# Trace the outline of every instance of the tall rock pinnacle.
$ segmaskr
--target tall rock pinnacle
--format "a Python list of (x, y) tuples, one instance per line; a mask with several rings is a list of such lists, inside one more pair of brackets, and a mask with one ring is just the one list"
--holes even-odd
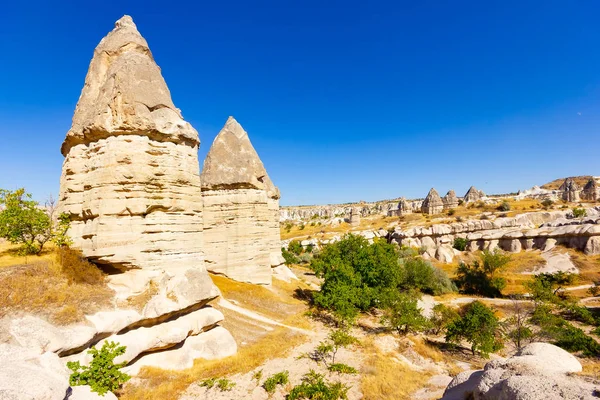
[(252, 145), (247, 133), (233, 117), (229, 117), (225, 125), (215, 139), (204, 162), (204, 166), (201, 176), (202, 196), (204, 204), (204, 233), (207, 267), (212, 272), (223, 274), (233, 279), (252, 283), (267, 284), (271, 282), (271, 269), (284, 263), (281, 253), (279, 226), (279, 192), (270, 179), (261, 160)]

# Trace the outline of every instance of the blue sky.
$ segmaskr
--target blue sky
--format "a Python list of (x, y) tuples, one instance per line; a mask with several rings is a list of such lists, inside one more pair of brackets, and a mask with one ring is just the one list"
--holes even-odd
[(200, 161), (230, 114), (246, 128), (273, 181), (281, 188), (283, 205), (335, 203), (400, 197), (423, 197), (432, 185), (443, 193), (452, 188), (461, 196), (471, 184), (490, 193), (517, 191), (566, 175), (600, 174), (600, 3), (595, 1), (318, 1), (314, 0), (149, 2), (55, 2), (35, 1), (4, 3), (0, 21), (0, 188), (26, 187), (39, 200), (58, 192), (62, 156), (59, 149), (70, 122), (95, 47), (122, 14), (131, 14), (162, 70), (175, 103), (201, 135)]

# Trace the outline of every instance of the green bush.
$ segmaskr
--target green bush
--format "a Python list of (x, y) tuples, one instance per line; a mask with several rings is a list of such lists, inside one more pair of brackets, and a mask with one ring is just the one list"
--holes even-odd
[(347, 400), (347, 393), (350, 388), (340, 382), (332, 383), (326, 381), (323, 375), (316, 373), (313, 369), (302, 378), (302, 383), (294, 387), (287, 396), (287, 400), (313, 399), (317, 400)]
[(300, 263), (300, 259), (293, 253), (282, 247), (282, 255), (287, 265), (299, 264)]
[(454, 209), (450, 209), (447, 211), (447, 215), (449, 216), (453, 216), (456, 212), (456, 210)]
[(219, 378), (216, 383), (219, 390), (224, 391), (229, 391), (233, 389), (236, 385), (236, 383), (229, 380), (230, 379), (224, 378)]
[(543, 209), (548, 209), (553, 206), (554, 202), (550, 199), (544, 199), (541, 203), (541, 205), (545, 208)]
[(504, 212), (506, 212), (510, 210), (511, 208), (510, 202), (504, 201), (497, 207), (497, 210)]
[(439, 295), (455, 291), (456, 287), (444, 271), (440, 270), (421, 258), (413, 257), (402, 259), (400, 262), (404, 270), (404, 277), (400, 287), (407, 290), (417, 289), (424, 293), (435, 295)]
[(582, 218), (587, 216), (587, 212), (584, 208), (578, 207), (576, 207), (572, 209), (573, 217), (576, 218)]
[(4, 238), (14, 244), (21, 244), (21, 253), (39, 255), (42, 251), (44, 246), (52, 237), (52, 222), (50, 216), (39, 206), (38, 202), (32, 200), (31, 194), (25, 192), (25, 189), (22, 188), (15, 191), (11, 191), (0, 189), (0, 237)]
[(341, 363), (336, 363), (328, 365), (328, 370), (331, 372), (335, 372), (343, 374), (357, 374), (358, 372), (355, 368), (345, 364)]
[(466, 294), (477, 294), (489, 297), (500, 297), (502, 289), (506, 286), (506, 282), (504, 278), (498, 277), (497, 273), (503, 269), (510, 260), (510, 256), (504, 254), (497, 249), (495, 252), (484, 251), (481, 255), (481, 261), (476, 261), (471, 265), (461, 262), (457, 270), (456, 284), (461, 291)]
[(263, 388), (269, 393), (273, 393), (278, 385), (286, 385), (289, 381), (289, 372), (286, 370), (281, 372), (277, 373), (266, 379), (263, 384)]
[(432, 313), (430, 320), (431, 325), (432, 333), (436, 335), (440, 333), (451, 323), (456, 320), (460, 318), (460, 316), (457, 311), (441, 303), (437, 303), (433, 308)]
[(494, 314), (492, 310), (479, 301), (475, 301), (461, 308), (461, 317), (451, 322), (447, 327), (446, 340), (451, 343), (460, 343), (461, 339), (471, 343), (471, 350), (473, 354), (480, 353), (483, 357), (487, 357), (489, 353), (495, 352), (503, 347), (502, 343), (498, 338), (500, 330), (499, 320)]
[(289, 242), (288, 247), (288, 251), (289, 251), (296, 255), (300, 255), (303, 251), (303, 247), (300, 242), (296, 240), (293, 240)]
[(465, 251), (467, 247), (468, 243), (468, 241), (466, 238), (456, 237), (454, 240), (453, 244), (453, 248), (460, 251)]
[(125, 362), (117, 364), (113, 363), (115, 358), (125, 353), (126, 347), (114, 342), (105, 342), (100, 350), (93, 347), (87, 351), (93, 356), (89, 366), (84, 366), (80, 365), (79, 361), (73, 362), (67, 362), (67, 366), (72, 372), (69, 379), (70, 386), (89, 385), (92, 391), (97, 393), (102, 396), (109, 391), (113, 392), (130, 379), (130, 376), (120, 371), (127, 363)]
[(390, 295), (383, 303), (384, 310), (381, 322), (386, 326), (398, 332), (398, 334), (405, 335), (410, 332), (421, 332), (431, 327), (428, 319), (423, 316), (417, 305), (417, 299), (415, 295), (409, 292), (404, 292), (396, 294)]

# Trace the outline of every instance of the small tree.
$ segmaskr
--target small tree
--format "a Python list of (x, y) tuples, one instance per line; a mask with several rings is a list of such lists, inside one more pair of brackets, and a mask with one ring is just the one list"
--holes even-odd
[(339, 328), (330, 332), (328, 336), (327, 340), (321, 342), (313, 352), (301, 357), (307, 356), (318, 363), (323, 362), (328, 368), (335, 363), (335, 359), (339, 350), (358, 342), (356, 338), (350, 334), (348, 328)]
[(36, 201), (32, 200), (31, 194), (25, 192), (25, 189), (22, 188), (15, 191), (4, 190), (0, 189), (0, 205), (3, 209), (0, 212), (0, 237), (5, 238), (14, 244), (22, 244), (21, 251), (25, 254), (34, 254), (39, 255), (42, 251), (44, 246), (52, 237), (52, 223), (50, 218), (46, 212), (42, 209)]
[(118, 343), (106, 341), (100, 350), (93, 347), (87, 351), (93, 356), (92, 360), (89, 366), (84, 366), (80, 365), (79, 361), (73, 362), (67, 362), (67, 366), (72, 372), (69, 380), (70, 386), (89, 385), (92, 391), (97, 393), (102, 396), (109, 391), (113, 392), (130, 379), (130, 376), (120, 371), (127, 363), (125, 362), (117, 364), (113, 363), (115, 358), (125, 353), (126, 347), (117, 345)]
[(453, 343), (458, 343), (462, 340), (465, 340), (471, 344), (471, 348), (472, 354), (479, 353), (485, 357), (503, 347), (501, 342), (498, 338), (499, 328), (499, 321), (491, 309), (479, 301), (475, 301), (462, 308), (461, 312), (461, 318), (452, 322), (448, 326), (446, 336), (446, 341)]
[(405, 335), (410, 332), (418, 332), (426, 330), (430, 326), (428, 320), (422, 315), (422, 311), (417, 305), (417, 299), (415, 295), (404, 292), (394, 296), (390, 296), (385, 303), (384, 313), (381, 322), (390, 328), (397, 331), (401, 335)]
[(491, 297), (497, 297), (501, 296), (501, 291), (506, 286), (506, 282), (504, 278), (498, 276), (498, 274), (506, 265), (510, 260), (510, 256), (503, 254), (501, 251), (497, 250), (493, 252), (483, 251), (481, 255), (481, 261), (476, 261), (471, 265), (461, 262), (457, 270), (457, 274), (456, 283), (463, 293), (470, 294), (478, 294)]
[(58, 216), (57, 220), (56, 227), (53, 232), (52, 239), (53, 243), (58, 247), (68, 247), (72, 245), (72, 241), (67, 233), (70, 226), (70, 218), (67, 213), (63, 213)]
[(512, 341), (518, 352), (522, 349), (523, 345), (531, 340), (533, 336), (533, 332), (530, 326), (529, 321), (532, 313), (527, 310), (519, 300), (520, 299), (513, 298), (512, 305), (512, 315), (505, 320), (502, 325), (504, 329), (505, 335), (508, 339)]
[(437, 303), (433, 308), (432, 313), (430, 320), (432, 327), (432, 332), (436, 335), (440, 334), (449, 324), (456, 320), (460, 318), (460, 316), (457, 311), (441, 303)]
[(543, 207), (543, 208), (547, 210), (548, 209), (552, 207), (554, 203), (551, 199), (547, 198), (542, 201), (541, 204)]
[(497, 208), (499, 211), (506, 212), (510, 210), (511, 208), (510, 203), (506, 201), (503, 201)]

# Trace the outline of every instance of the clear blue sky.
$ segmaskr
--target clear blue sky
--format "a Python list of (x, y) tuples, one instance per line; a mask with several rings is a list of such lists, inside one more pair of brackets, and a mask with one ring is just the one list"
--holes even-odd
[(314, 0), (224, 1), (54, 2), (36, 0), (4, 2), (0, 16), (0, 188), (25, 187), (41, 200), (51, 193), (57, 195), (62, 159), (59, 149), (71, 119), (95, 45), (123, 14), (130, 14), (150, 46), (171, 91), (173, 100), (200, 134), (202, 142), (199, 154), (201, 163), (216, 134), (231, 114), (244, 126), (275, 184), (282, 190), (282, 204), (314, 204), (424, 196), (432, 185), (443, 193), (453, 187), (461, 196), (471, 184), (491, 193), (515, 191), (567, 175), (600, 174), (600, 1), (318, 1)]

